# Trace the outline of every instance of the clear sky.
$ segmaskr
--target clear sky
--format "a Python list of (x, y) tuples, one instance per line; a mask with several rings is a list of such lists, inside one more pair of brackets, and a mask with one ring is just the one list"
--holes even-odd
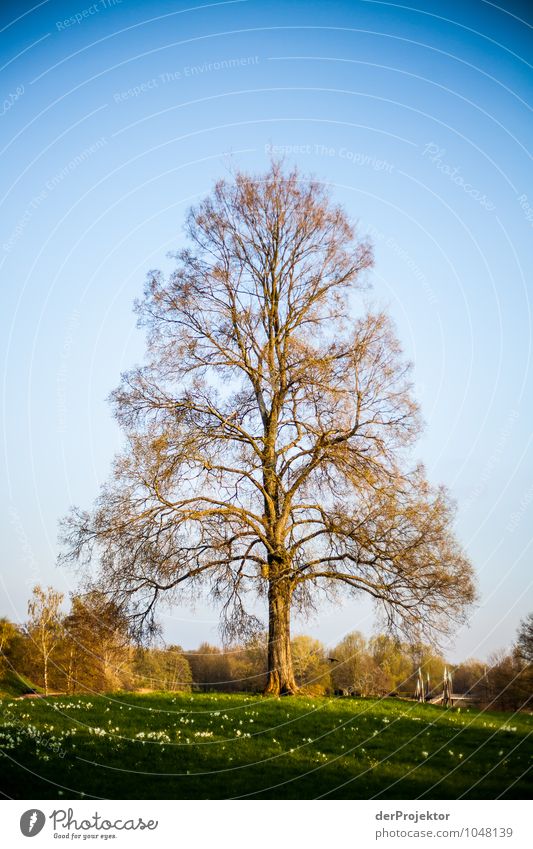
[[(413, 0), (413, 6), (369, 0), (346, 2), (271, 2), (256, 0), (208, 3), (123, 0), (45, 0), (39, 3), (21, 0), (1, 6), (0, 204), (0, 338), (2, 369), (1, 538), (0, 613), (22, 622), (33, 583), (52, 584), (69, 594), (77, 576), (56, 567), (58, 520), (73, 503), (89, 508), (122, 440), (105, 399), (125, 369), (142, 360), (144, 340), (131, 308), (151, 267), (170, 268), (166, 254), (183, 244), (182, 223), (188, 205), (209, 191), (213, 180), (226, 173), (229, 157), (245, 170), (266, 167), (271, 145), (333, 187), (334, 195), (374, 238), (376, 259), (371, 298), (391, 311), (413, 370), (427, 427), (418, 449), (432, 480), (447, 483), (458, 504), (457, 531), (475, 566), (481, 594), (480, 606), (449, 650), (449, 657), (484, 656), (511, 643), (520, 619), (533, 608), (533, 487), (531, 321), (533, 190), (531, 160), (531, 6), (515, 2)], [(352, 629), (372, 634), (374, 616), (368, 603), (351, 601), (296, 626), (331, 645)], [(217, 639), (217, 610), (200, 603), (194, 611), (176, 608), (163, 614), (166, 637), (188, 648)]]

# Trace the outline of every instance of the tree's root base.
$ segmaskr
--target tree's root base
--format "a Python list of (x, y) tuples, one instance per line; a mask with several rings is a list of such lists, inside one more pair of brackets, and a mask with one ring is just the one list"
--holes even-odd
[(292, 696), (297, 695), (298, 691), (297, 685), (289, 686), (291, 685), (277, 686), (274, 684), (268, 684), (263, 693), (263, 695), (268, 696), (273, 696), (277, 697), (286, 696)]

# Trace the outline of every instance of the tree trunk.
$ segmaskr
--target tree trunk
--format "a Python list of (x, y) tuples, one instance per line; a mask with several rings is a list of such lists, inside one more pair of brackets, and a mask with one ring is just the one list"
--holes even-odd
[(48, 696), (48, 655), (45, 653), (43, 657), (43, 669), (44, 687), (45, 695)]
[(74, 688), (73, 684), (74, 680), (74, 659), (73, 661), (74, 653), (72, 646), (69, 653), (69, 661), (67, 677), (67, 691), (70, 695), (74, 692)]
[(285, 582), (271, 580), (269, 584), (269, 632), (268, 655), (268, 674), (267, 683), (264, 693), (270, 695), (293, 695), (298, 691), (294, 677), (290, 640), (290, 618), (292, 590)]

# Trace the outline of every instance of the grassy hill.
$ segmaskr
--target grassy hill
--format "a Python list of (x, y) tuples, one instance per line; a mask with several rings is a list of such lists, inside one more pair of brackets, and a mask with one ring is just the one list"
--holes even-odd
[(318, 798), (523, 798), (532, 790), (533, 743), (533, 716), (450, 709), (391, 699), (334, 699), (303, 697), (272, 699), (245, 695), (153, 693), (0, 701), (0, 739), (2, 791), (14, 798)]
[(0, 698), (10, 697), (17, 697), (31, 693), (43, 693), (42, 689), (36, 686), (26, 677), (12, 670), (7, 670), (0, 678)]

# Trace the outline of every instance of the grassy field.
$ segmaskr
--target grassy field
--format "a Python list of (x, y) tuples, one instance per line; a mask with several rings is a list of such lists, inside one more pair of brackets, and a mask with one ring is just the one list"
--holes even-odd
[(153, 693), (1, 700), (0, 708), (1, 789), (6, 796), (17, 798), (407, 798), (527, 798), (533, 790), (533, 716), (450, 709), (391, 699), (335, 699), (300, 697), (279, 700), (243, 695)]

